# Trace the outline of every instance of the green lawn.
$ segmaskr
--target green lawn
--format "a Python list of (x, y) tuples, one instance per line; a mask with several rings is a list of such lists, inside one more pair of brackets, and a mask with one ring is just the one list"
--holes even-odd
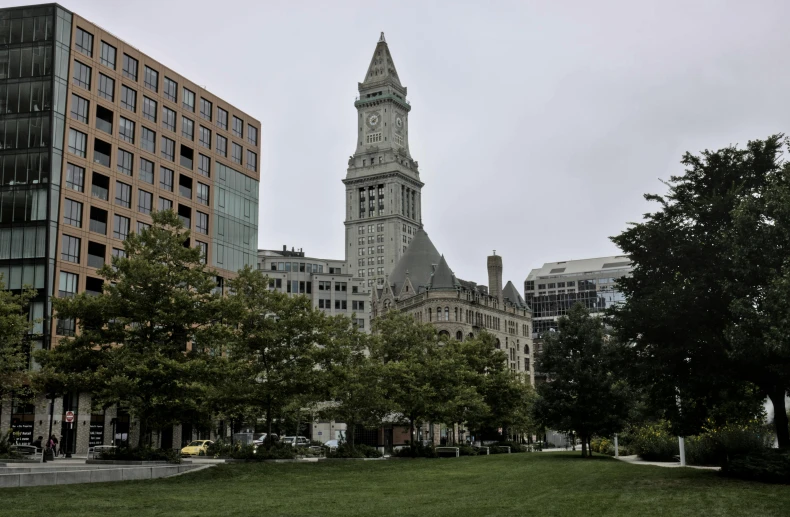
[(0, 515), (27, 516), (242, 516), (420, 516), (608, 516), (735, 516), (786, 517), (790, 515), (790, 486), (765, 485), (725, 479), (711, 471), (631, 465), (601, 456), (587, 461), (572, 453), (532, 453), (456, 459), (365, 462), (351, 461), (314, 464), (224, 464), (192, 474), (162, 480), (10, 489), (0, 489)]

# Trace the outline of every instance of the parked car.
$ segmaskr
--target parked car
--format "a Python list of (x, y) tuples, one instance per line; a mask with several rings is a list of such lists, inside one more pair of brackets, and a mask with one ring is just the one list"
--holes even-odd
[[(253, 442), (253, 444), (257, 446), (262, 445), (265, 441), (268, 435), (267, 433), (256, 433)], [(273, 433), (271, 434), (273, 441), (277, 442), (279, 440), (279, 436), (277, 434)]]
[(299, 447), (301, 446), (306, 447), (310, 445), (310, 441), (306, 437), (302, 436), (286, 436), (281, 439), (281, 443), (288, 444), (295, 447)]
[(334, 439), (335, 440), (330, 440), (324, 443), (324, 446), (333, 449), (337, 448), (342, 442), (340, 440)]
[(208, 448), (214, 442), (210, 440), (195, 440), (190, 443), (186, 446), (181, 449), (181, 456), (205, 456)]

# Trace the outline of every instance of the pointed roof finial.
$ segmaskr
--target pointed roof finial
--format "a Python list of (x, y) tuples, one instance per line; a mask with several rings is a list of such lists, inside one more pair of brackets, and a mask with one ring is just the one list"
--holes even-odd
[(384, 32), (381, 32), (381, 33), (380, 37), (379, 42), (386, 42), (385, 35), (384, 37)]

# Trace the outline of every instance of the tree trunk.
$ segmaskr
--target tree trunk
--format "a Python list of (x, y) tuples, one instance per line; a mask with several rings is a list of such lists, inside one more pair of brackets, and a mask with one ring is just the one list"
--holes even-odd
[(790, 449), (790, 430), (788, 426), (787, 410), (785, 402), (786, 391), (783, 386), (774, 388), (769, 395), (773, 405), (774, 411), (774, 422), (779, 448), (784, 449)]
[(269, 399), (267, 403), (266, 415), (267, 425), (267, 434), (266, 438), (264, 442), (266, 445), (270, 450), (274, 443), (272, 435), (272, 418), (271, 399)]
[(587, 436), (581, 435), (581, 455), (583, 458), (587, 457), (587, 453), (586, 446), (587, 442), (586, 437)]
[(415, 426), (414, 419), (410, 419), (410, 432), (411, 430), (410, 439), (410, 447), (412, 452), (412, 456), (414, 456), (416, 450), (416, 446), (415, 441), (416, 441), (415, 434)]
[[(353, 423), (347, 424), (346, 434), (347, 438), (347, 442), (349, 443), (351, 451), (353, 451), (355, 446), (355, 424), (352, 422)], [(350, 440), (348, 439), (349, 435), (349, 429), (350, 431)]]
[(144, 445), (145, 436), (147, 433), (147, 421), (145, 417), (141, 414), (139, 418), (140, 428), (138, 439), (138, 448), (142, 448)]

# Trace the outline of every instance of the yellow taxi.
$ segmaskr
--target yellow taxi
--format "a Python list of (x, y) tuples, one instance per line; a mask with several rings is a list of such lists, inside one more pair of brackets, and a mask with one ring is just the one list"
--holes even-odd
[(186, 446), (181, 449), (181, 456), (205, 456), (207, 449), (214, 441), (208, 440), (195, 440), (190, 443)]

